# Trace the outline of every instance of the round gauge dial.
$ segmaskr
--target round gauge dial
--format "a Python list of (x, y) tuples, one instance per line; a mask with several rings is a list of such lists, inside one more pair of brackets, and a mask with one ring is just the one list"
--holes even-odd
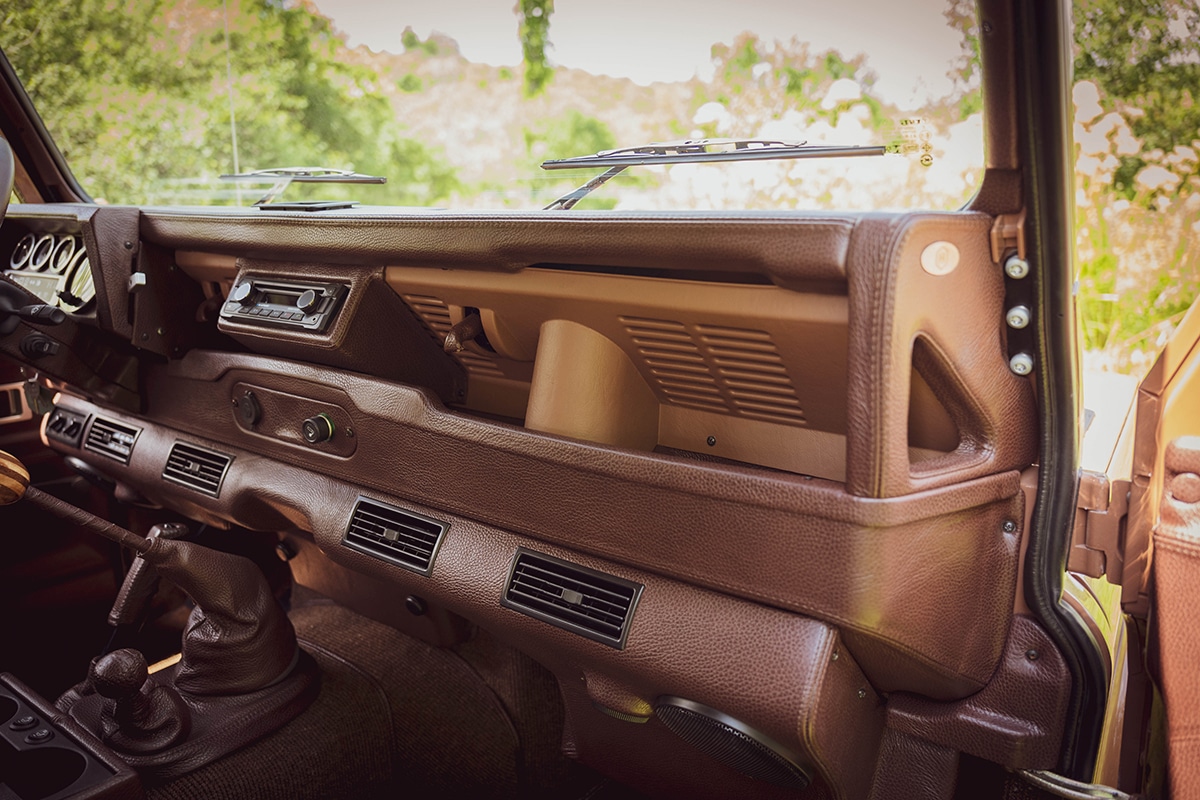
[(55, 237), (49, 233), (39, 238), (33, 248), (29, 261), (29, 269), (37, 271), (42, 271), (48, 266), (50, 259), (55, 247), (56, 241)]
[(32, 233), (28, 233), (19, 240), (10, 257), (10, 268), (14, 270), (19, 270), (25, 267), (29, 261), (38, 238)]
[(65, 235), (58, 238), (50, 260), (50, 268), (54, 273), (62, 274), (70, 264), (78, 247), (77, 239), (69, 235)]
[(66, 283), (66, 288), (59, 294), (59, 304), (70, 311), (79, 311), (86, 307), (95, 297), (95, 289), (93, 276), (85, 250), (79, 249), (76, 253), (73, 266)]

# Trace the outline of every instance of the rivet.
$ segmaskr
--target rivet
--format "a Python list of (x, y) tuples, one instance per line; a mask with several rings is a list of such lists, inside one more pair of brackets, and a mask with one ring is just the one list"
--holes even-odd
[(1028, 262), (1024, 259), (1016, 255), (1012, 255), (1005, 261), (1004, 270), (1007, 276), (1013, 279), (1022, 279), (1028, 276), (1030, 269)]
[(1025, 652), (1025, 657), (1030, 661), (1036, 661), (1040, 656), (1039, 650), (1031, 648)]
[(1010, 368), (1013, 373), (1020, 376), (1027, 376), (1033, 371), (1034, 365), (1033, 359), (1028, 353), (1022, 352), (1013, 356), (1010, 360)]
[(981, 25), (982, 32), (986, 35), (990, 35), (993, 31), (993, 27), (991, 23), (987, 21), (983, 21)]
[(1003, 524), (1002, 528), (1005, 533), (1015, 533), (1018, 529), (1017, 523), (1011, 520), (1006, 520)]
[(835, 650), (832, 652), (831, 659), (832, 661), (836, 661), (839, 659), (840, 655), (839, 651)]
[(133, 243), (130, 241), (125, 241), (124, 244), (125, 249), (130, 250), (133, 248)]
[(717, 441), (716, 436), (708, 436), (706, 441), (708, 446), (712, 447), (716, 445)]
[(140, 337), (142, 341), (148, 341), (149, 337), (149, 333), (142, 333)]
[(352, 427), (346, 427), (345, 432), (346, 436), (352, 438), (355, 436), (354, 431)]
[(860, 688), (857, 693), (858, 699), (865, 699), (867, 696), (867, 692), (865, 688)]
[(157, 335), (161, 336), (165, 334), (165, 329), (161, 327), (158, 327), (156, 331)]

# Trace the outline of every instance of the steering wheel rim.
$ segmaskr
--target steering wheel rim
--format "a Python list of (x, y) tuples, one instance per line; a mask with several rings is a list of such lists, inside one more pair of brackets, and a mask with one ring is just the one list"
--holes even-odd
[(15, 171), (15, 161), (11, 148), (6, 140), (0, 137), (0, 223), (2, 223), (6, 213), (13, 186)]

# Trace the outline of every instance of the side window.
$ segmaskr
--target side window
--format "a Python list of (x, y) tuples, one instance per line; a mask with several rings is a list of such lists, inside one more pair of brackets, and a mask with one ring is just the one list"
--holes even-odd
[(1197, 296), (1200, 285), (1200, 9), (1185, 0), (1157, 0), (1127, 4), (1101, 0), (1076, 4), (1075, 114), (1078, 298), (1087, 370), (1143, 375)]

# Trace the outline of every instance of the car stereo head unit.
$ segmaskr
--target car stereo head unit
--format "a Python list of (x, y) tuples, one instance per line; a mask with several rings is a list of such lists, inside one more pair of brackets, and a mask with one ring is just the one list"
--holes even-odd
[(254, 324), (292, 328), (319, 333), (324, 331), (335, 316), (348, 290), (344, 284), (283, 280), (243, 275), (238, 283), (234, 284), (220, 312), (221, 319)]

